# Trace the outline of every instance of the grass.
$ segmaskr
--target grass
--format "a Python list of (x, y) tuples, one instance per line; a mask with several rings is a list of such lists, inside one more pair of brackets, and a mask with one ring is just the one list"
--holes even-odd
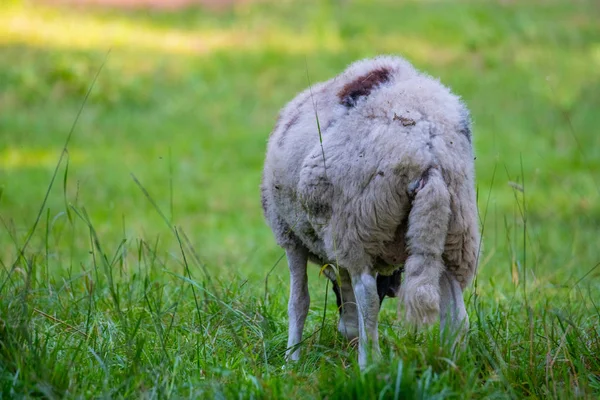
[[(219, 12), (197, 8), (173, 13), (44, 7), (10, 0), (0, 7), (0, 397), (87, 398), (91, 397), (338, 398), (597, 398), (600, 394), (600, 241), (600, 113), (600, 9), (594, 1), (403, 1), (249, 3)], [(436, 328), (415, 332), (396, 318), (396, 301), (386, 300), (379, 320), (384, 359), (362, 374), (357, 370), (355, 349), (336, 335), (337, 311), (316, 266), (309, 275), (312, 298), (300, 363), (285, 365), (287, 268), (262, 217), (258, 189), (266, 141), (280, 107), (307, 85), (307, 69), (313, 82), (328, 79), (356, 59), (381, 53), (399, 53), (453, 88), (471, 108), (475, 122), (476, 169), (484, 245), (477, 282), (466, 294), (471, 322), (469, 349), (456, 357), (438, 345)], [(65, 141), (95, 75), (105, 61), (64, 152)]]

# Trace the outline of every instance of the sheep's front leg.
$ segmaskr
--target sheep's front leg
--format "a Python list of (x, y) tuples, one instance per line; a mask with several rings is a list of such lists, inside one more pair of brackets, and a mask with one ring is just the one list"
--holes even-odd
[(378, 337), (378, 327), (379, 299), (375, 274), (372, 271), (368, 270), (360, 273), (351, 274), (352, 284), (357, 305), (358, 313), (359, 342), (358, 355), (359, 366), (362, 370), (366, 367), (368, 362), (369, 342), (371, 342), (372, 348), (372, 356), (377, 359), (380, 355), (380, 351)]
[(307, 269), (307, 265), (308, 253), (306, 249), (296, 247), (285, 250), (288, 262), (290, 274), (290, 295), (288, 305), (288, 315), (289, 321), (286, 357), (287, 361), (298, 361), (300, 352), (298, 346), (302, 339), (302, 334), (310, 303), (310, 298), (308, 290)]
[(444, 342), (453, 341), (452, 348), (462, 341), (464, 335), (468, 329), (469, 322), (463, 297), (463, 293), (460, 285), (453, 275), (449, 271), (444, 271), (440, 277), (440, 323), (441, 337)]

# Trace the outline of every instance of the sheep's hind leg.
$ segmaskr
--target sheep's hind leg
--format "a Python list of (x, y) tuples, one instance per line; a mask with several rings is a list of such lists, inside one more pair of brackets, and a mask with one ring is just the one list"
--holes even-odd
[(348, 271), (342, 268), (339, 271), (340, 286), (338, 287), (339, 295), (340, 319), (338, 325), (338, 331), (350, 341), (359, 336), (358, 327), (358, 315), (356, 301), (352, 285), (352, 282)]
[(287, 361), (297, 361), (299, 358), (299, 344), (302, 339), (302, 334), (310, 303), (310, 298), (308, 290), (307, 269), (308, 252), (305, 248), (299, 247), (285, 249), (288, 262), (290, 274), (290, 295), (288, 305), (288, 315), (289, 321), (286, 357)]
[(358, 359), (360, 368), (363, 369), (368, 365), (369, 342), (371, 342), (373, 359), (380, 357), (380, 351), (378, 337), (378, 317), (380, 304), (377, 289), (376, 277), (374, 272), (368, 270), (360, 273), (351, 274), (352, 284), (356, 300), (358, 312), (359, 343), (358, 348)]
[(469, 321), (464, 302), (462, 289), (459, 283), (449, 271), (444, 271), (440, 277), (440, 337), (444, 343), (452, 343), (452, 351), (454, 351), (457, 344), (463, 342), (467, 329), (468, 331)]

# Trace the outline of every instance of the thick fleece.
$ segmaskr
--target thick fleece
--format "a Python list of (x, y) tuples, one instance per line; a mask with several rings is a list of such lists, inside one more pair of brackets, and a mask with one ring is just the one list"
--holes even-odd
[[(301, 93), (284, 108), (269, 140), (262, 182), (262, 202), (266, 218), (278, 242), (289, 253), (307, 254), (306, 258), (322, 265), (328, 263), (336, 265), (349, 274), (355, 293), (362, 292), (366, 298), (363, 312), (378, 313), (378, 307), (372, 306), (372, 277), (382, 274), (388, 275), (404, 265), (404, 276), (399, 295), (405, 304), (408, 319), (419, 324), (432, 322), (439, 314), (442, 303), (440, 281), (445, 273), (463, 290), (476, 273), (479, 239), (474, 182), (473, 153), (469, 112), (460, 99), (438, 81), (416, 70), (403, 58), (383, 56), (356, 62), (335, 78), (315, 85)], [(359, 323), (361, 319), (361, 299), (349, 299), (358, 305)], [(290, 268), (306, 270), (296, 262)], [(365, 324), (372, 319), (365, 314)]]

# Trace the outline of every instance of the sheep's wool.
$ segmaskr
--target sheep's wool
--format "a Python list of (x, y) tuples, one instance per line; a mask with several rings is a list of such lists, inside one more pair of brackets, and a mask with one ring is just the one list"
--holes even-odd
[(279, 244), (286, 249), (302, 247), (310, 259), (320, 264), (334, 264), (354, 275), (367, 271), (385, 274), (403, 266), (405, 272), (400, 295), (406, 305), (407, 316), (414, 321), (428, 323), (439, 313), (439, 283), (441, 275), (447, 270), (464, 289), (475, 274), (479, 245), (470, 116), (461, 100), (438, 81), (418, 71), (405, 60), (397, 57), (383, 56), (356, 62), (340, 75), (303, 91), (281, 111), (277, 124), (269, 139), (262, 184), (262, 200), (266, 218)]

